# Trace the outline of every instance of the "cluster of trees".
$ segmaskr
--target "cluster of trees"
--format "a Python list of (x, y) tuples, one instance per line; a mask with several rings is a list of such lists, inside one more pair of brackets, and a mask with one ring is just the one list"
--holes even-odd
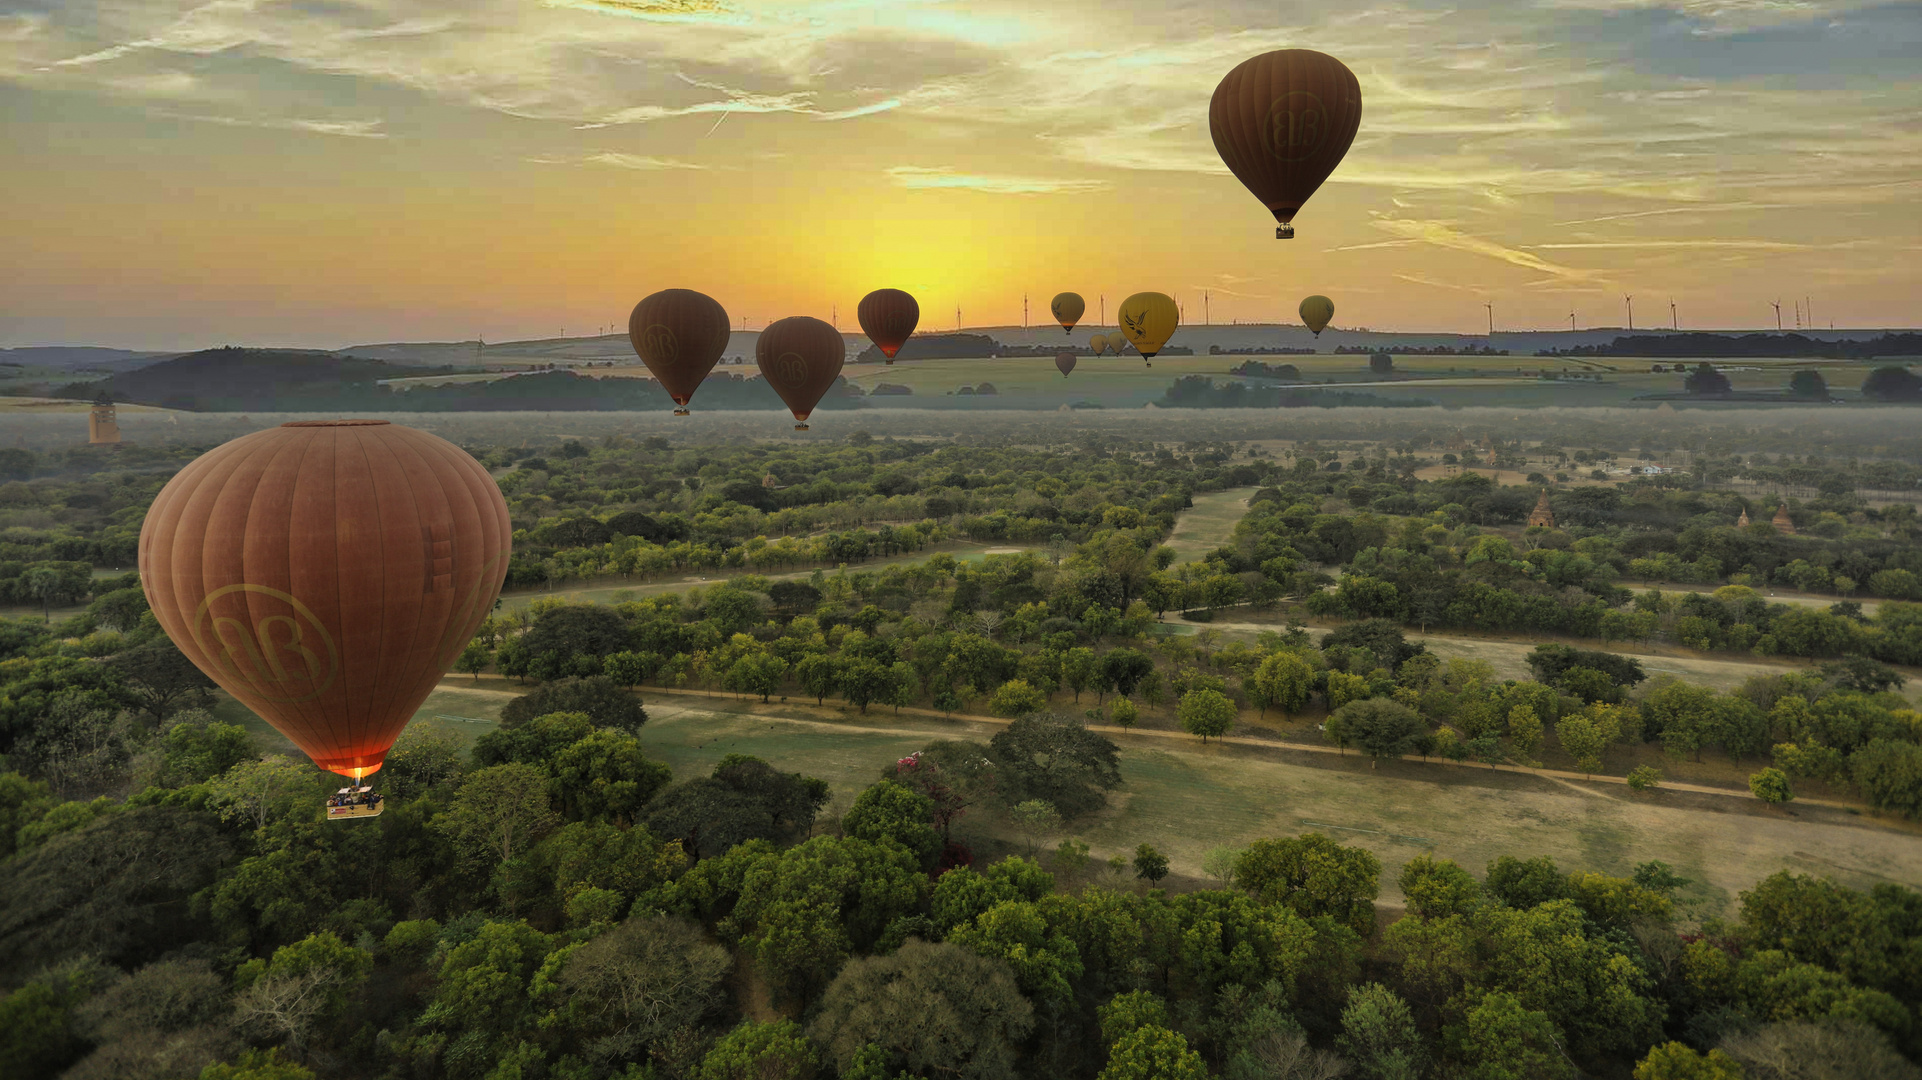
[(1409, 346), (1396, 344), (1387, 346), (1340, 345), (1334, 349), (1335, 354), (1342, 355), (1391, 354), (1418, 355), (1506, 356), (1509, 350), (1495, 350), (1489, 345), (1480, 346), (1464, 345), (1459, 347), (1443, 345), (1429, 346)]
[[(1684, 881), (1659, 862), (1622, 877), (1562, 869), (1546, 858), (1497, 857), (1479, 877), (1450, 861), (1418, 856), (1398, 871), (1406, 914), (1384, 920), (1375, 908), (1384, 869), (1376, 855), (1311, 832), (1210, 851), (1204, 880), (1177, 876), (1151, 843), (1100, 861), (1072, 833), (1120, 781), (1116, 746), (1067, 717), (1029, 714), (984, 743), (938, 742), (890, 763), (832, 819), (825, 783), (740, 754), (678, 780), (639, 747), (640, 705), (616, 705), (575, 685), (542, 687), (466, 755), (448, 738), (410, 733), (387, 760), (385, 814), (350, 824), (324, 821), (319, 801), (337, 778), (252, 749), (243, 731), (191, 710), (173, 713), (126, 796), (62, 801), (33, 761), (8, 758), (0, 786), (0, 1062), (9, 1078), (279, 1080), (372, 1076), (434, 1080), (882, 1080), (1032, 1076), (1167, 1080), (1363, 1077), (1563, 1078), (1635, 1068), (1642, 1078), (1795, 1076), (1825, 1065), (1832, 1075), (1895, 1076), (1917, 1049), (1922, 895), (1893, 884), (1862, 892), (1782, 872), (1745, 891), (1737, 920), (1687, 920)], [(1013, 826), (1050, 857), (976, 857), (987, 821)]]
[(1219, 383), (1210, 375), (1179, 376), (1164, 394), (1159, 404), (1168, 408), (1249, 408), (1424, 407), (1433, 405), (1433, 401), (1397, 396), (1392, 398), (1361, 392), (1285, 386), (1250, 386), (1238, 381)]
[(1619, 336), (1606, 344), (1540, 350), (1537, 356), (1629, 356), (1633, 357), (1746, 358), (1814, 357), (1865, 359), (1922, 355), (1922, 333), (1889, 333), (1867, 341), (1841, 339), (1825, 340), (1794, 333), (1732, 335), (1698, 332), (1672, 334)]

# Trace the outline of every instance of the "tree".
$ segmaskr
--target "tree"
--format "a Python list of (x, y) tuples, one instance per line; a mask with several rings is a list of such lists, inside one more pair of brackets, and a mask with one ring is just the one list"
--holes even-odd
[(319, 795), (317, 782), (322, 775), (309, 763), (296, 761), (283, 755), (271, 755), (265, 758), (235, 765), (210, 782), (211, 792), (207, 805), (218, 810), (223, 819), (247, 821), (256, 829), (263, 829), (271, 818), (292, 814), (303, 798)]
[(1388, 698), (1369, 698), (1344, 704), (1330, 718), (1330, 727), (1338, 723), (1342, 740), (1353, 743), (1371, 755), (1371, 768), (1375, 768), (1381, 756), (1398, 757), (1412, 751), (1420, 738), (1427, 730), (1417, 714), (1406, 706)]
[(1792, 800), (1793, 796), (1787, 775), (1778, 769), (1771, 767), (1766, 767), (1749, 777), (1749, 789), (1754, 796), (1772, 805), (1777, 805)]
[(1922, 378), (1903, 366), (1891, 365), (1876, 369), (1862, 383), (1860, 390), (1863, 397), (1884, 402), (1904, 402), (1922, 400)]
[(860, 792), (842, 819), (844, 835), (872, 841), (892, 841), (909, 850), (925, 865), (931, 865), (941, 849), (942, 840), (932, 823), (934, 803), (928, 796), (902, 783), (884, 779)]
[(1072, 691), (1077, 705), (1080, 693), (1094, 685), (1099, 677), (1099, 663), (1092, 649), (1085, 647), (1076, 647), (1066, 651), (1062, 659), (1062, 680)]
[(683, 841), (698, 858), (715, 857), (748, 840), (761, 839), (784, 842), (807, 833), (830, 794), (826, 782), (796, 773), (780, 773), (759, 759), (731, 753), (718, 762), (711, 776), (674, 785), (661, 793), (648, 805), (644, 824), (655, 836)]
[(1242, 849), (1226, 846), (1218, 846), (1209, 850), (1204, 856), (1202, 864), (1203, 871), (1217, 881), (1220, 888), (1225, 890), (1231, 888), (1234, 883), (1236, 865), (1242, 854)]
[(507, 863), (561, 822), (549, 802), (549, 777), (543, 769), (516, 761), (478, 770), (465, 779), (451, 808), (434, 819), (436, 826), (470, 857), (483, 862)]
[(1138, 721), (1139, 713), (1138, 707), (1127, 697), (1120, 697), (1111, 705), (1111, 718), (1114, 724), (1121, 727), (1125, 730), (1130, 729)]
[(613, 728), (636, 735), (647, 720), (645, 709), (633, 695), (606, 675), (584, 678), (566, 677), (541, 684), (531, 692), (516, 698), (501, 709), (500, 718), (502, 729), (511, 729), (541, 716), (559, 712), (582, 713), (596, 726)]
[(729, 689), (750, 694), (759, 694), (764, 703), (768, 702), (772, 693), (779, 690), (789, 665), (783, 657), (756, 650), (737, 659), (723, 677), (723, 685)]
[(1534, 709), (1525, 705), (1517, 705), (1510, 710), (1508, 724), (1511, 741), (1515, 749), (1525, 761), (1532, 761), (1534, 753), (1539, 747), (1543, 739), (1543, 726), (1539, 713)]
[(1728, 377), (1717, 370), (1705, 360), (1684, 377), (1684, 387), (1686, 392), (1693, 395), (1703, 395), (1728, 393), (1733, 387)]
[(145, 644), (114, 656), (111, 663), (121, 674), (127, 694), (136, 705), (147, 712), (155, 726), (163, 724), (172, 713), (183, 708), (206, 708), (212, 705), (214, 683), (167, 638), (160, 636)]
[(1634, 1069), (1633, 1080), (1745, 1080), (1743, 1070), (1734, 1060), (1718, 1050), (1711, 1049), (1705, 1057), (1682, 1043), (1671, 1041), (1651, 1048), (1646, 1056)]
[(262, 1050), (249, 1049), (242, 1053), (237, 1064), (216, 1063), (207, 1065), (198, 1075), (198, 1080), (315, 1080), (315, 1073), (297, 1063), (281, 1060), (279, 1047)]
[(1876, 737), (1849, 756), (1849, 765), (1856, 784), (1874, 808), (1899, 812), (1913, 819), (1922, 818), (1922, 747), (1913, 742)]
[(1185, 1036), (1162, 1026), (1146, 1025), (1129, 1032), (1110, 1047), (1108, 1064), (1099, 1075), (1098, 1080), (1207, 1080), (1209, 1073), (1200, 1054), (1190, 1047)]
[(605, 820), (625, 825), (636, 820), (647, 803), (670, 782), (672, 775), (668, 766), (645, 758), (637, 738), (623, 731), (601, 728), (559, 750), (545, 764), (550, 775), (549, 796), (567, 821)]
[(1065, 819), (1073, 819), (1105, 804), (1104, 791), (1120, 785), (1117, 745), (1067, 716), (1049, 713), (1034, 713), (1017, 719), (991, 739), (988, 752), (996, 766), (996, 786), (1009, 805), (1037, 798), (1052, 803)]
[(1257, 669), (1252, 680), (1255, 692), (1253, 696), (1265, 716), (1266, 707), (1272, 706), (1280, 708), (1285, 715), (1296, 713), (1306, 706), (1313, 687), (1314, 670), (1306, 661), (1292, 651), (1282, 651), (1268, 655)]
[(697, 1080), (813, 1080), (819, 1065), (817, 1051), (794, 1021), (784, 1020), (761, 1023), (744, 1021), (720, 1039), (702, 1060)]
[(708, 940), (698, 924), (660, 914), (634, 917), (580, 945), (549, 955), (534, 983), (537, 988), (552, 987), (549, 1011), (542, 1024), (565, 1034), (593, 1063), (614, 1063), (643, 1056), (647, 1047), (679, 1028), (697, 1023), (725, 999), (725, 981), (734, 964), (726, 950)]
[(1468, 1067), (1465, 1075), (1476, 1080), (1560, 1080), (1576, 1074), (1560, 1047), (1556, 1026), (1544, 1011), (1526, 1009), (1514, 995), (1503, 992), (1491, 992), (1467, 1015), (1461, 1048)]
[(1342, 847), (1317, 832), (1297, 837), (1255, 840), (1236, 864), (1238, 885), (1264, 903), (1280, 903), (1306, 918), (1327, 915), (1352, 927), (1359, 933), (1367, 933), (1374, 925), (1373, 902), (1378, 893), (1379, 860), (1365, 849)]
[(1661, 771), (1651, 766), (1643, 765), (1630, 770), (1626, 778), (1628, 786), (1633, 790), (1639, 791), (1653, 789), (1659, 786), (1662, 776)]
[(1137, 846), (1133, 862), (1137, 878), (1146, 880), (1153, 884), (1157, 883), (1169, 873), (1169, 860), (1150, 844), (1144, 843)]
[(278, 949), (270, 960), (256, 959), (243, 963), (235, 973), (235, 1020), (242, 1030), (252, 1030), (270, 1038), (283, 1038), (298, 1052), (318, 1022), (342, 1013), (358, 995), (374, 964), (369, 951), (344, 944), (333, 932), (324, 931)]
[(1602, 769), (1601, 753), (1618, 736), (1618, 730), (1611, 716), (1596, 717), (1584, 712), (1564, 717), (1556, 723), (1556, 734), (1564, 750), (1577, 759), (1577, 767), (1587, 775)]
[(1798, 1080), (1802, 1077), (1847, 1077), (1853, 1080), (1910, 1080), (1915, 1076), (1914, 1066), (1908, 1063), (1881, 1032), (1861, 1022), (1832, 1017), (1820, 1022), (1801, 1020), (1772, 1023), (1724, 1038), (1721, 1049), (1742, 1066), (1742, 1080)]
[(1037, 711), (1045, 707), (1047, 696), (1024, 680), (1016, 679), (1004, 683), (994, 694), (989, 704), (990, 711), (998, 716), (1013, 717)]
[(521, 643), (530, 655), (538, 656), (552, 651), (566, 657), (584, 653), (600, 657), (626, 649), (629, 638), (627, 622), (616, 609), (600, 605), (569, 603), (548, 609), (539, 615), (532, 626), (521, 638)]
[(1788, 393), (1790, 397), (1807, 400), (1828, 400), (1830, 396), (1825, 379), (1819, 372), (1812, 370), (1803, 370), (1792, 373), (1788, 385)]
[(1337, 1047), (1354, 1062), (1361, 1076), (1374, 1080), (1417, 1080), (1421, 1074), (1424, 1055), (1421, 1038), (1408, 1005), (1397, 995), (1378, 983), (1370, 983), (1350, 991), (1348, 1004), (1341, 1014), (1342, 1033), (1337, 1039)]
[(887, 1060), (887, 1069), (982, 1080), (1014, 1075), (1017, 1044), (1033, 1027), (1033, 1008), (1020, 992), (1007, 965), (951, 944), (909, 940), (891, 955), (863, 957), (849, 962), (828, 988), (809, 1031), (844, 1075), (869, 1046), (878, 1047)]
[(1177, 716), (1184, 729), (1191, 734), (1200, 736), (1205, 743), (1209, 737), (1226, 735), (1233, 727), (1236, 714), (1234, 703), (1219, 691), (1202, 687), (1184, 694), (1177, 705)]
[(256, 757), (249, 734), (240, 726), (215, 722), (209, 714), (199, 709), (175, 715), (175, 722), (166, 729), (163, 738), (163, 776), (168, 783), (179, 786), (195, 784), (220, 775), (235, 765)]
[(1133, 696), (1143, 680), (1155, 671), (1154, 661), (1148, 654), (1132, 648), (1116, 648), (1103, 655), (1100, 660), (1098, 676), (1101, 685), (1124, 696)]
[(493, 654), (484, 642), (477, 639), (471, 641), (465, 646), (453, 665), (455, 671), (472, 675), (475, 683), (478, 684), (478, 676), (490, 663)]
[(1012, 807), (1009, 812), (1017, 828), (1028, 840), (1031, 855), (1035, 853), (1040, 843), (1060, 828), (1061, 817), (1052, 804), (1039, 799), (1025, 801)]
[(810, 654), (800, 659), (795, 668), (796, 679), (804, 692), (817, 698), (817, 705), (823, 705), (826, 697), (840, 686), (840, 663), (833, 657), (821, 654)]
[(1390, 374), (1393, 370), (1393, 358), (1391, 354), (1384, 352), (1376, 352), (1369, 355), (1369, 367), (1371, 372), (1378, 375)]

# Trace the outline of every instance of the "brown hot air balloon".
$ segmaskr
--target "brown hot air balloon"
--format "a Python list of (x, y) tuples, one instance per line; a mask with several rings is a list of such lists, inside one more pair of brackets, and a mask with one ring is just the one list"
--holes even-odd
[(488, 472), (466, 452), (437, 436), (378, 419), (294, 422), (242, 436), (197, 457), (163, 487), (148, 512), (138, 541), (141, 584), (160, 627), (193, 663), (327, 770), (359, 778), (379, 770), (390, 747), (490, 610), (507, 575), (512, 529), (506, 504)]
[(702, 293), (683, 289), (669, 289), (651, 294), (637, 304), (630, 315), (629, 334), (632, 348), (676, 404), (675, 415), (689, 415), (688, 401), (715, 365), (731, 338), (728, 314), (718, 302)]
[(1071, 333), (1074, 326), (1085, 312), (1085, 301), (1078, 293), (1064, 292), (1055, 296), (1050, 303), (1051, 312), (1064, 331)]
[(918, 324), (919, 312), (918, 304), (910, 294), (897, 289), (878, 289), (861, 299), (858, 309), (859, 322), (863, 330), (884, 354), (887, 364), (891, 365), (899, 349), (908, 339)]
[(1233, 174), (1273, 213), (1278, 223), (1276, 238), (1292, 238), (1294, 216), (1340, 162), (1356, 135), (1361, 115), (1361, 97), (1357, 77), (1337, 59), (1312, 50), (1286, 49), (1261, 54), (1239, 64), (1221, 81), (1213, 95), (1209, 113), (1211, 134), (1219, 155)]
[(1055, 364), (1065, 378), (1069, 375), (1076, 365), (1077, 359), (1073, 352), (1064, 351), (1057, 354)]
[(808, 430), (807, 420), (812, 410), (839, 376), (845, 361), (845, 345), (840, 333), (827, 323), (810, 317), (797, 316), (778, 320), (762, 331), (757, 342), (756, 359), (761, 373), (789, 407), (797, 421), (795, 430)]

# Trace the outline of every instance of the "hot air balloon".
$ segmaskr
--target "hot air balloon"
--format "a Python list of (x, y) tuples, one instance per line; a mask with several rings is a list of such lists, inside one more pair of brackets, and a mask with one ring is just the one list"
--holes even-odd
[(1069, 375), (1076, 365), (1077, 359), (1074, 353), (1068, 351), (1064, 351), (1057, 354), (1055, 364), (1065, 379)]
[(669, 289), (650, 294), (637, 304), (629, 318), (629, 340), (635, 352), (676, 404), (675, 415), (689, 415), (688, 401), (715, 365), (731, 338), (728, 314), (718, 302), (701, 293), (683, 289)]
[(1278, 239), (1293, 238), (1292, 218), (1341, 161), (1356, 135), (1361, 115), (1361, 97), (1357, 77), (1337, 59), (1313, 50), (1283, 49), (1258, 55), (1239, 64), (1221, 81), (1213, 95), (1209, 114), (1211, 134), (1219, 155), (1233, 174), (1276, 216)]
[(863, 330), (880, 349), (886, 358), (886, 363), (891, 365), (897, 352), (911, 335), (918, 323), (919, 311), (918, 304), (910, 294), (897, 289), (879, 289), (870, 293), (861, 300), (858, 309), (859, 322)]
[(845, 344), (838, 331), (827, 323), (810, 317), (797, 316), (778, 320), (763, 330), (757, 342), (756, 359), (761, 373), (789, 407), (797, 421), (795, 431), (808, 430), (807, 420), (812, 410), (839, 376), (845, 361)]
[(1314, 295), (1304, 299), (1299, 306), (1299, 313), (1305, 325), (1318, 337), (1320, 332), (1327, 326), (1334, 313), (1334, 305), (1326, 296)]
[[(506, 504), (486, 469), (465, 452), (437, 436), (379, 419), (291, 422), (233, 439), (196, 458), (163, 487), (146, 516), (139, 539), (138, 564), (143, 591), (162, 630), (196, 666), (324, 768), (359, 780), (380, 769), (392, 744), (492, 608), (508, 570), (512, 528)], [(330, 818), (378, 813), (378, 797), (362, 787), (329, 802)]]
[(1117, 329), (1115, 333), (1108, 335), (1106, 344), (1110, 352), (1118, 356), (1122, 354), (1127, 342), (1121, 331)]
[(1108, 349), (1108, 335), (1097, 333), (1091, 336), (1089, 343), (1092, 353), (1097, 356), (1101, 355)]
[(1085, 302), (1080, 295), (1072, 292), (1065, 292), (1055, 296), (1050, 303), (1051, 312), (1066, 332), (1071, 333), (1074, 326), (1085, 312)]
[(1132, 295), (1122, 302), (1118, 316), (1125, 339), (1145, 358), (1152, 358), (1167, 342), (1179, 325), (1179, 312), (1175, 301), (1165, 294), (1146, 292)]

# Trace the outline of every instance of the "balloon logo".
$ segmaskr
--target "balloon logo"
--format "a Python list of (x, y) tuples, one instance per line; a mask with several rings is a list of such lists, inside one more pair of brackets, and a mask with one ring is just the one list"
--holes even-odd
[(645, 328), (641, 334), (641, 345), (647, 354), (666, 362), (671, 362), (678, 358), (678, 343), (673, 331), (665, 325), (654, 324)]
[(802, 386), (809, 380), (809, 365), (798, 353), (788, 352), (776, 358), (772, 365), (775, 376), (787, 386), (798, 388)]
[[(290, 594), (262, 585), (242, 583), (223, 587), (208, 594), (198, 606), (190, 629), (195, 643), (231, 679), (249, 686), (263, 701), (293, 703), (315, 699), (331, 686), (339, 670), (339, 651), (327, 629), (309, 607)], [(231, 597), (220, 609), (228, 614), (215, 614), (216, 603)], [(268, 615), (257, 614), (262, 605), (258, 598), (265, 598)], [(325, 651), (324, 661), (316, 646)]]
[(1179, 309), (1174, 300), (1164, 294), (1150, 292), (1134, 294), (1123, 302), (1119, 314), (1122, 330), (1128, 342), (1145, 358), (1151, 358), (1159, 352), (1179, 326)]
[(1078, 293), (1064, 292), (1055, 296), (1050, 302), (1050, 310), (1065, 332), (1070, 332), (1085, 312), (1085, 301)]
[(1264, 144), (1269, 153), (1278, 159), (1290, 162), (1301, 161), (1311, 156), (1319, 149), (1328, 129), (1327, 114), (1318, 96), (1307, 91), (1294, 91), (1273, 102), (1264, 133)]

